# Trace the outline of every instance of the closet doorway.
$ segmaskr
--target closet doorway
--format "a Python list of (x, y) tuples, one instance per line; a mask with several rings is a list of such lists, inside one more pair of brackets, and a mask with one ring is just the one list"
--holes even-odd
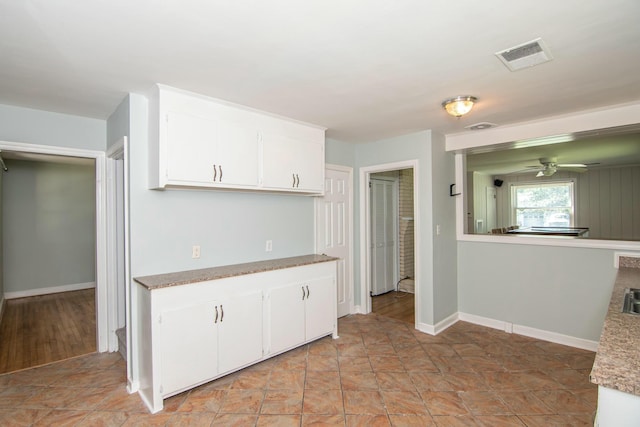
[[(106, 232), (104, 209), (105, 179), (105, 163), (104, 152), (70, 148), (0, 141), (1, 154), (6, 160), (5, 185), (0, 185), (7, 192), (6, 176), (10, 174), (13, 179), (20, 173), (16, 162), (40, 162), (46, 171), (20, 175), (28, 178), (22, 190), (33, 195), (35, 208), (21, 213), (28, 224), (30, 216), (39, 216), (32, 219), (34, 229), (30, 236), (22, 234), (18, 238), (6, 236), (11, 234), (5, 217), (3, 223), (4, 245), (0, 258), (0, 270), (2, 277), (0, 284), (0, 299), (4, 308), (3, 323), (10, 320), (9, 305), (16, 305), (24, 318), (45, 318), (46, 338), (32, 333), (27, 337), (18, 338), (16, 327), (10, 328), (13, 338), (31, 341), (31, 355), (23, 351), (9, 355), (12, 359), (22, 358), (27, 367), (90, 352), (107, 350), (107, 335), (106, 260), (105, 256)], [(71, 180), (68, 185), (59, 180), (51, 180), (51, 170), (70, 168)], [(67, 200), (68, 193), (90, 193), (89, 199), (81, 203)], [(67, 306), (71, 315), (54, 319), (50, 317), (65, 311)], [(78, 252), (73, 241), (82, 243), (85, 253)], [(34, 308), (29, 307), (28, 299), (37, 300)], [(66, 211), (67, 204), (76, 205), (74, 211)], [(3, 338), (0, 346), (12, 346)], [(27, 321), (27, 330), (35, 331)], [(65, 301), (54, 301), (62, 295)], [(70, 267), (77, 260), (77, 268)], [(14, 276), (19, 269), (22, 275)]]
[(363, 297), (367, 308), (366, 312), (373, 312), (380, 315), (415, 324), (416, 320), (416, 311), (415, 260), (417, 251), (415, 238), (416, 226), (414, 219), (414, 208), (416, 201), (416, 169), (413, 161), (368, 168), (361, 172), (367, 186), (364, 206), (366, 229), (365, 247), (366, 275), (366, 293)]

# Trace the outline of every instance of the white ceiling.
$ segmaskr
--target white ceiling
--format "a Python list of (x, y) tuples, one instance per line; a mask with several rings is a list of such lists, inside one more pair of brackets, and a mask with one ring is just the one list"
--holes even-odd
[[(427, 129), (447, 134), (462, 132), (467, 125), (485, 121), (502, 125), (571, 112), (640, 100), (640, 0), (540, 0), (533, 2), (506, 0), (406, 0), (402, 1), (376, 0), (108, 0), (0, 0), (0, 103), (105, 119), (110, 115), (128, 92), (143, 93), (158, 82), (328, 127), (328, 137), (350, 142), (370, 141)], [(493, 53), (537, 38), (542, 36), (554, 58), (551, 62), (510, 73)], [(443, 99), (464, 93), (479, 97), (479, 103), (468, 116), (458, 119), (446, 115), (440, 105)]]

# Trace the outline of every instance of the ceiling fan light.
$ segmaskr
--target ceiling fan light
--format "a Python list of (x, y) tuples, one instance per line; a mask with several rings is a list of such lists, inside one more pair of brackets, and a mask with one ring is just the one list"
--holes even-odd
[(448, 99), (442, 102), (442, 106), (447, 112), (449, 114), (455, 117), (460, 117), (468, 113), (472, 108), (477, 99), (476, 97), (466, 95), (464, 96), (458, 96), (454, 98)]

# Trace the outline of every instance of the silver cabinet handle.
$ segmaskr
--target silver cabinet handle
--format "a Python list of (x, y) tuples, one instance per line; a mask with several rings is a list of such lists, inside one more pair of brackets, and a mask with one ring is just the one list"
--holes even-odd
[(295, 174), (296, 180), (296, 185), (295, 185), (297, 189), (299, 186), (299, 178), (298, 174)]
[(224, 312), (223, 307), (224, 306), (220, 305), (221, 315), (220, 322), (222, 322), (224, 317)]
[(302, 300), (306, 299), (305, 298), (305, 291), (304, 286), (301, 287), (302, 291)]
[(306, 285), (307, 295), (307, 299), (308, 299), (310, 295), (309, 287), (310, 286)]
[(217, 176), (217, 171), (215, 163), (213, 166), (214, 175), (213, 176), (213, 181), (216, 182)]
[(220, 173), (219, 182), (222, 182), (223, 174), (222, 167), (223, 166), (219, 165), (219, 169)]
[(296, 175), (292, 173), (293, 182), (292, 183), (292, 187), (295, 188), (296, 184)]
[(214, 323), (217, 323), (218, 321), (219, 314), (218, 309), (217, 305), (216, 307), (215, 305), (215, 319)]

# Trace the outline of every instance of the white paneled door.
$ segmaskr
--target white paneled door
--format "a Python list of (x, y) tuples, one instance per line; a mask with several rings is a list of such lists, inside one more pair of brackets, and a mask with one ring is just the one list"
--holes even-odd
[(338, 318), (350, 314), (353, 298), (352, 289), (351, 228), (351, 182), (352, 171), (348, 168), (328, 166), (325, 172), (325, 193), (323, 198), (316, 200), (316, 244), (318, 252), (339, 258), (337, 276), (337, 308)]
[(371, 178), (370, 185), (371, 229), (371, 296), (379, 295), (396, 289), (396, 280), (397, 250), (396, 244), (397, 238), (397, 182), (391, 179), (379, 178)]

